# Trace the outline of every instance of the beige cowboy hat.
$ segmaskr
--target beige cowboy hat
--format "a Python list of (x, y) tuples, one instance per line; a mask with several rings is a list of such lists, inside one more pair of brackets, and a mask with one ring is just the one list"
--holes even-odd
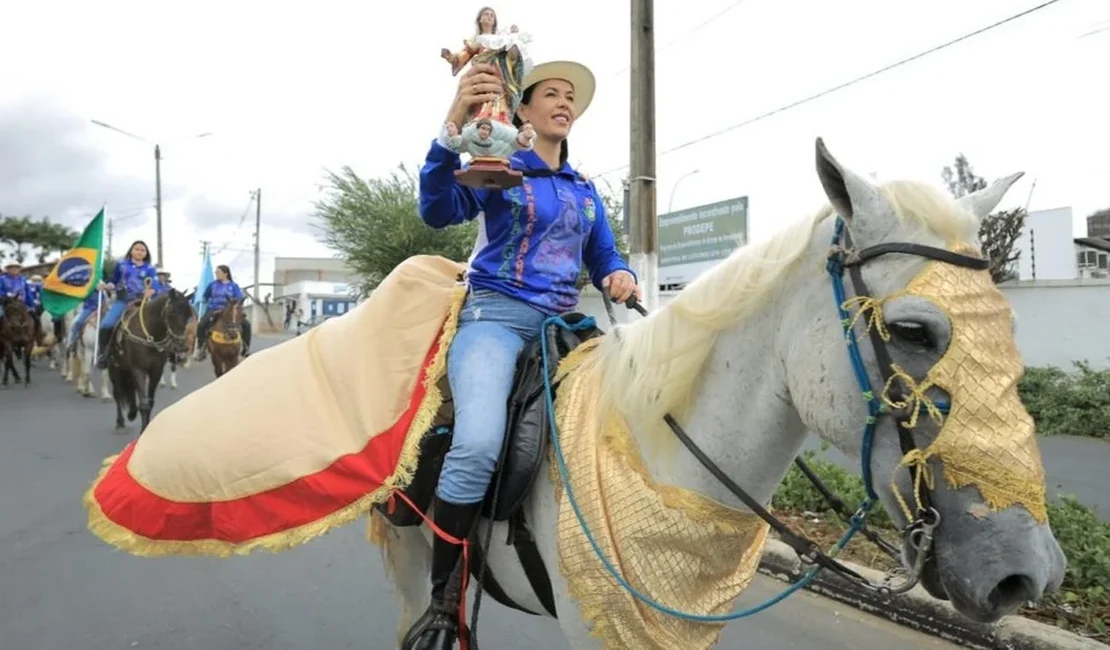
[(542, 63), (533, 67), (530, 73), (525, 76), (522, 87), (526, 89), (540, 82), (553, 79), (561, 79), (571, 84), (575, 91), (575, 119), (582, 116), (592, 101), (596, 88), (596, 79), (591, 70), (582, 64), (571, 61), (560, 60)]
[(33, 282), (39, 282), (39, 283), (43, 282), (43, 278), (44, 277), (39, 274), (35, 274), (30, 277), (30, 281)]
[(3, 267), (5, 270), (13, 267), (17, 268), (21, 268), (23, 267), (22, 263), (12, 259), (6, 262)]

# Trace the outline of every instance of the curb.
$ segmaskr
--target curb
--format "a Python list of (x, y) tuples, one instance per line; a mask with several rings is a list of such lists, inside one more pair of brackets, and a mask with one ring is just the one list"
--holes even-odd
[[(907, 593), (888, 600), (855, 587), (838, 577), (823, 572), (806, 588), (810, 591), (896, 623), (967, 647), (983, 650), (1109, 650), (1110, 646), (1046, 624), (1019, 616), (1009, 616), (994, 624), (983, 624), (970, 621), (958, 614), (949, 603), (933, 598), (919, 584)], [(776, 539), (768, 539), (760, 565), (760, 572), (785, 582), (793, 582), (802, 576), (805, 568), (789, 546)], [(873, 569), (842, 560), (843, 564), (872, 581), (880, 579), (884, 574)]]

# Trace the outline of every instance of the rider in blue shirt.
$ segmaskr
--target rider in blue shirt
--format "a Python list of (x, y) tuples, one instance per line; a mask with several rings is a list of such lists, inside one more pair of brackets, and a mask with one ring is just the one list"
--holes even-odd
[[(638, 292), (635, 276), (617, 250), (603, 201), (593, 184), (569, 165), (567, 139), (573, 123), (589, 106), (595, 87), (594, 75), (581, 64), (556, 61), (536, 66), (523, 81), (520, 105), (509, 107), (522, 138), (534, 137), (533, 148), (516, 151), (509, 162), (523, 174), (522, 184), (507, 190), (470, 188), (459, 183), (455, 174), (461, 167), (460, 155), (452, 147), (451, 134), (457, 131), (473, 108), (504, 93), (502, 81), (493, 66), (478, 64), (461, 76), (455, 102), (420, 171), (419, 208), (421, 218), (429, 227), (440, 228), (479, 219), (479, 236), (466, 276), (470, 290), (459, 316), (457, 331), (448, 351), (447, 373), (456, 411), (453, 438), (442, 467), (433, 507), (436, 527), (457, 538), (467, 539), (479, 513), (500, 453), (507, 420), (507, 405), (519, 356), (525, 345), (539, 334), (545, 318), (575, 309), (579, 296), (577, 281), (584, 264), (594, 285), (620, 303)], [(438, 648), (437, 632), (457, 633), (454, 608), (458, 605), (448, 586), (460, 556), (460, 547), (436, 535), (431, 562), (431, 605), (404, 638), (403, 649)]]
[(157, 274), (157, 279), (161, 286), (159, 293), (167, 293), (172, 289), (171, 278), (171, 273), (165, 270), (160, 266), (156, 266)]
[[(99, 333), (97, 367), (101, 369), (107, 369), (108, 350), (113, 330), (123, 313), (128, 303), (144, 296), (153, 296), (160, 288), (154, 265), (150, 261), (151, 256), (145, 242), (138, 240), (131, 245), (126, 256), (116, 264), (111, 283), (100, 283), (99, 289), (115, 289), (115, 298), (111, 303), (106, 314), (102, 318)], [(144, 282), (148, 277), (152, 283), (149, 289), (144, 287)]]
[[(0, 298), (11, 298), (18, 302), (29, 306), (28, 283), (26, 279), (20, 272), (22, 269), (22, 263), (13, 260), (4, 265), (4, 272), (0, 277)], [(4, 317), (4, 310), (0, 308), (0, 318)]]
[[(239, 285), (234, 282), (230, 269), (227, 265), (219, 265), (215, 270), (216, 279), (206, 287), (203, 293), (203, 299), (205, 306), (205, 312), (198, 323), (197, 342), (198, 358), (204, 360), (209, 332), (222, 310), (230, 300), (243, 301), (244, 294)], [(241, 321), (242, 353), (243, 358), (249, 356), (249, 349), (251, 341), (251, 325), (244, 313)]]
[(43, 279), (41, 275), (36, 274), (31, 276), (30, 280), (27, 282), (25, 291), (26, 303), (34, 318), (35, 335), (36, 341), (42, 341), (44, 333), (41, 319), (44, 312), (44, 307), (41, 296), (43, 283)]

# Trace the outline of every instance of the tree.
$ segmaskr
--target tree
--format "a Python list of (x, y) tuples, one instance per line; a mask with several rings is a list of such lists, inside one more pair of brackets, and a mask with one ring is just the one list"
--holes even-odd
[[(1017, 278), (1016, 268), (1021, 252), (1015, 245), (1023, 230), (1026, 214), (1024, 207), (992, 213), (983, 219), (980, 226), (979, 235), (983, 254), (991, 260), (990, 271), (995, 284)], [(946, 166), (940, 175), (952, 195), (958, 198), (985, 188), (988, 184), (985, 179), (975, 174), (966, 157), (961, 153), (955, 158), (954, 167)]]
[(38, 249), (36, 256), (39, 263), (45, 263), (51, 253), (67, 251), (75, 242), (79, 234), (60, 224), (52, 223), (48, 216), (34, 222), (28, 215), (23, 217), (4, 217), (0, 222), (0, 242), (13, 248), (13, 255), (21, 264), (25, 261), (29, 252), (25, 248)]
[[(365, 296), (374, 288), (399, 264), (411, 256), (421, 254), (439, 255), (462, 262), (471, 256), (477, 235), (476, 222), (440, 229), (429, 228), (420, 218), (418, 212), (418, 179), (401, 165), (386, 178), (363, 180), (349, 167), (343, 167), (338, 173), (327, 171), (322, 198), (314, 203), (313, 217), (322, 241), (345, 257), (353, 270), (364, 279), (359, 292)], [(619, 252), (627, 259), (628, 251), (621, 223), (622, 201), (611, 192), (605, 192), (599, 189)], [(590, 282), (585, 268), (579, 278), (579, 288)]]
[(477, 235), (477, 222), (440, 229), (431, 228), (422, 221), (418, 212), (418, 179), (401, 165), (386, 178), (363, 180), (349, 167), (343, 167), (339, 173), (327, 172), (322, 198), (314, 203), (314, 217), (323, 242), (343, 255), (353, 270), (364, 279), (359, 293), (366, 296), (399, 264), (409, 257), (419, 254), (438, 255), (461, 262), (469, 258)]

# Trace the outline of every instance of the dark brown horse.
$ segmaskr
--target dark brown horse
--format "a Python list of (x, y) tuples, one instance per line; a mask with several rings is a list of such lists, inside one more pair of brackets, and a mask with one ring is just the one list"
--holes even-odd
[(168, 293), (142, 299), (129, 304), (113, 331), (107, 357), (109, 376), (117, 409), (116, 429), (124, 429), (123, 406), (126, 401), (128, 408), (127, 421), (133, 421), (137, 414), (141, 414), (140, 434), (149, 424), (156, 391), (167, 361), (171, 356), (184, 351), (187, 325), (193, 314), (188, 297), (172, 288)]
[(22, 380), (25, 386), (29, 386), (31, 379), (30, 373), (32, 352), (36, 342), (36, 329), (32, 312), (20, 301), (3, 296), (0, 300), (0, 309), (3, 313), (3, 317), (0, 321), (0, 353), (3, 357), (4, 370), (2, 384), (5, 388), (9, 383), (9, 372), (18, 383), (21, 379), (13, 360), (18, 354), (23, 360), (25, 372)]
[(211, 327), (208, 338), (205, 344), (213, 365), (215, 376), (219, 377), (238, 365), (243, 344), (242, 335), (242, 301), (233, 299), (228, 301)]

